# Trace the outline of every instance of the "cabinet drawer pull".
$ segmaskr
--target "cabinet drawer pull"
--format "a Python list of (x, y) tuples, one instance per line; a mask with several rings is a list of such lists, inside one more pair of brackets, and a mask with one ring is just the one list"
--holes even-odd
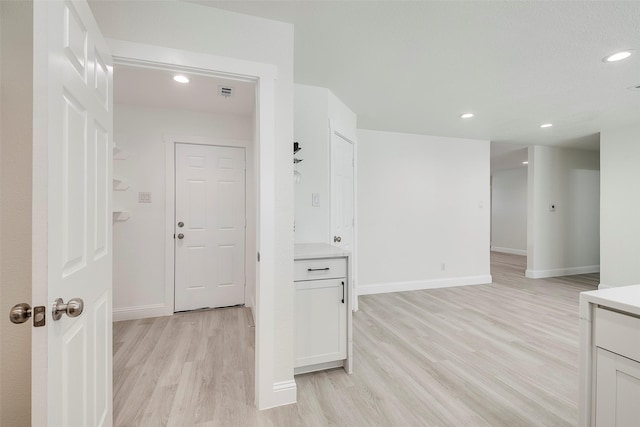
[(344, 305), (345, 301), (345, 285), (344, 281), (341, 282), (342, 286), (342, 302)]
[(306, 270), (310, 272), (317, 271), (328, 271), (331, 269), (328, 267), (324, 267), (326, 268), (309, 268)]

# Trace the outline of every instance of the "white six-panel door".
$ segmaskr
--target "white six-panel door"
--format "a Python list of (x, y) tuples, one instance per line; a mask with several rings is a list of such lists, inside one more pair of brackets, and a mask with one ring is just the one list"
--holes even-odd
[(331, 162), (330, 166), (331, 194), (331, 231), (332, 233), (330, 243), (351, 251), (353, 250), (354, 230), (354, 168), (353, 161), (354, 157), (353, 144), (341, 136), (332, 131), (331, 136)]
[(221, 307), (244, 304), (245, 270), (245, 148), (187, 144), (176, 144), (175, 245), (175, 312), (210, 307)]
[[(34, 247), (33, 284), (34, 302), (47, 306), (46, 328), (34, 328), (32, 357), (33, 361), (32, 425), (65, 426), (110, 426), (112, 422), (112, 304), (111, 300), (112, 260), (112, 220), (111, 205), (113, 104), (112, 99), (112, 60), (86, 1), (49, 1), (34, 3)], [(56, 322), (51, 315), (52, 306), (56, 298), (62, 298), (66, 304), (71, 298), (82, 298), (85, 310), (77, 317), (72, 318), (65, 314)]]

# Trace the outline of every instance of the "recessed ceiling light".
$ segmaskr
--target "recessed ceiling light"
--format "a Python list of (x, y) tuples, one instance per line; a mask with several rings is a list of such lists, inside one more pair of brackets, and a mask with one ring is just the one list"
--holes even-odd
[(553, 124), (549, 123), (544, 123), (546, 124), (542, 124), (541, 123), (540, 128), (548, 128), (553, 126)]
[(527, 165), (528, 163), (528, 161), (523, 161), (522, 163), (523, 165)]
[(474, 117), (474, 114), (472, 113), (464, 113), (460, 115), (460, 118), (466, 119)]
[(176, 82), (185, 84), (190, 82), (189, 78), (183, 75), (175, 75), (173, 78)]
[(607, 56), (602, 59), (603, 62), (615, 62), (626, 59), (627, 58), (631, 56), (634, 51), (633, 49), (628, 49), (626, 50), (620, 51)]

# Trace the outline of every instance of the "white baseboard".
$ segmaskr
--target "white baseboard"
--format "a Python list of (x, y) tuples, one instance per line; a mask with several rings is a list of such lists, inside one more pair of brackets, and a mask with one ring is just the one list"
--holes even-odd
[(491, 246), (491, 251), (510, 254), (518, 255), (527, 256), (527, 252), (526, 250), (501, 247)]
[(253, 295), (247, 300), (249, 301), (245, 300), (245, 306), (250, 308), (251, 313), (254, 324), (255, 325), (256, 316), (255, 309), (255, 300)]
[(471, 276), (450, 278), (400, 282), (394, 282), (374, 284), (362, 285), (358, 286), (357, 291), (358, 295), (364, 295), (386, 293), (419, 290), (440, 288), (473, 285), (487, 284), (492, 283), (492, 275), (482, 275), (480, 276)]
[(119, 321), (139, 319), (145, 318), (166, 316), (167, 314), (165, 307), (165, 304), (157, 304), (153, 305), (150, 305), (131, 307), (113, 309), (113, 321)]
[(591, 266), (572, 267), (562, 268), (543, 270), (530, 270), (528, 268), (525, 272), (525, 277), (534, 279), (574, 275), (579, 274), (597, 273), (601, 270), (599, 265), (589, 265)]
[[(297, 401), (297, 386), (295, 380), (289, 380), (287, 381), (277, 382), (273, 384), (273, 399), (271, 407), (275, 407), (282, 406), (290, 404), (295, 404)], [(268, 409), (267, 407), (262, 409)]]

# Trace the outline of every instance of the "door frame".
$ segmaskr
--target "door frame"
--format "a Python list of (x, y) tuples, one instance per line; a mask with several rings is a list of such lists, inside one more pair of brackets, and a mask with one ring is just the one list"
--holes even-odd
[[(251, 248), (256, 248), (256, 233), (254, 228), (251, 237), (249, 231), (250, 220), (256, 216), (249, 215), (250, 206), (255, 213), (257, 200), (249, 200), (249, 196), (255, 196), (255, 184), (256, 176), (255, 172), (249, 177), (247, 173), (249, 167), (254, 168), (255, 164), (255, 159), (251, 145), (252, 141), (236, 139), (180, 136), (166, 135), (165, 140), (165, 303), (164, 310), (166, 315), (173, 315), (175, 311), (175, 240), (174, 236), (176, 220), (175, 213), (175, 179), (177, 170), (175, 162), (175, 148), (177, 144), (185, 144), (237, 148), (245, 149), (245, 216), (247, 223), (244, 234), (245, 245), (244, 258), (245, 283), (244, 304), (249, 306), (255, 319), (255, 301), (247, 301), (246, 287), (250, 274), (247, 255)], [(249, 187), (249, 178), (254, 181)]]
[(114, 64), (118, 64), (159, 69), (180, 70), (185, 72), (251, 82), (256, 83), (256, 120), (255, 124), (256, 180), (256, 197), (259, 201), (257, 206), (256, 233), (258, 255), (255, 259), (256, 281), (255, 327), (255, 404), (260, 410), (290, 402), (281, 402), (282, 398), (295, 401), (295, 388), (291, 389), (293, 395), (282, 395), (275, 378), (275, 288), (275, 138), (276, 80), (279, 72), (275, 65), (151, 45), (107, 38), (106, 41), (112, 53)]

